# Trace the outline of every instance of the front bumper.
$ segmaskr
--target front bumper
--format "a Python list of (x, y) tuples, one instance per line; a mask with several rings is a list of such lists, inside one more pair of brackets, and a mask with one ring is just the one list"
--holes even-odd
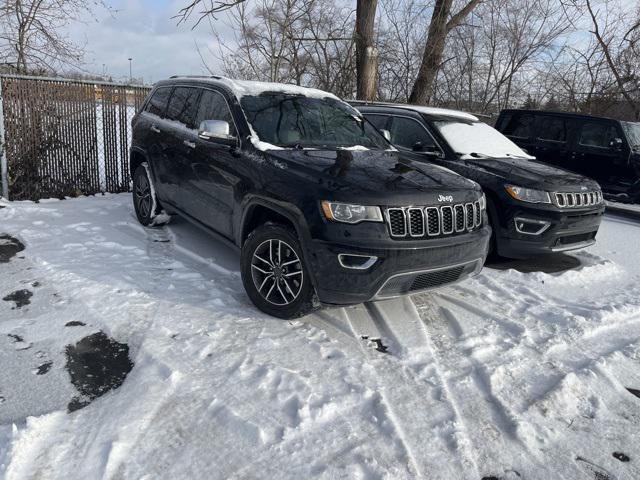
[[(312, 240), (308, 262), (311, 273), (314, 277), (317, 294), (322, 303), (340, 305), (357, 304), (373, 300), (385, 299), (426, 290), (457, 282), (479, 273), (486, 257), (491, 231), (490, 227), (485, 226), (470, 233), (452, 236), (416, 241), (397, 241), (389, 239), (382, 248), (378, 240), (369, 246), (364, 242), (337, 243), (320, 240)], [(339, 260), (345, 256), (376, 257), (376, 261), (366, 269), (345, 268), (344, 263)]]
[[(510, 208), (499, 226), (494, 226), (497, 253), (502, 256), (512, 258), (526, 258), (537, 255), (569, 251), (584, 248), (594, 244), (604, 211), (604, 205), (594, 208), (580, 209), (554, 210), (526, 207)], [(519, 221), (529, 222), (526, 226), (530, 233), (524, 233), (517, 225)], [(535, 225), (539, 225), (542, 231), (538, 234)]]

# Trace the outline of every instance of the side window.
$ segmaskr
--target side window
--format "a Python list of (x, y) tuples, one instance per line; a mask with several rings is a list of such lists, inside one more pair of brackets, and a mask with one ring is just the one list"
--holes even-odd
[(384, 115), (376, 114), (364, 114), (365, 118), (377, 128), (378, 130), (387, 129), (388, 122), (390, 117)]
[(206, 120), (220, 120), (227, 121), (230, 126), (230, 135), (237, 136), (232, 116), (228, 106), (222, 94), (211, 90), (203, 90), (196, 118), (196, 125), (200, 126), (200, 123)]
[(195, 118), (199, 94), (199, 90), (196, 88), (182, 87), (176, 87), (174, 90), (168, 105), (167, 116), (169, 119), (177, 121), (183, 124), (189, 128), (195, 128)]
[(584, 146), (600, 148), (611, 148), (613, 140), (619, 136), (614, 125), (605, 123), (585, 123), (582, 127), (579, 141), (580, 145)]
[(504, 128), (501, 132), (507, 136), (517, 138), (527, 139), (531, 138), (532, 128), (535, 118), (533, 114), (524, 114), (520, 115), (515, 115), (503, 121)]
[(433, 150), (436, 146), (434, 140), (424, 127), (417, 121), (413, 119), (404, 117), (393, 117), (390, 130), (391, 136), (391, 143), (407, 149), (413, 149), (419, 142), (422, 146), (422, 149)]
[(168, 101), (171, 91), (171, 87), (161, 87), (154, 92), (145, 109), (145, 111), (158, 116), (164, 117)]
[(541, 140), (564, 143), (567, 139), (567, 128), (566, 121), (563, 119), (558, 117), (542, 116), (540, 119), (540, 127), (538, 133), (538, 138)]

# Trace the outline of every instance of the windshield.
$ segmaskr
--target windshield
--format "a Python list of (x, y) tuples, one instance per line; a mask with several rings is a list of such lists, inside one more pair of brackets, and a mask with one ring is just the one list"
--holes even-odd
[(242, 96), (241, 102), (245, 115), (261, 141), (280, 147), (303, 148), (349, 148), (386, 149), (391, 148), (384, 138), (374, 127), (364, 120), (358, 112), (343, 102), (330, 98), (313, 98), (283, 93), (264, 93), (258, 96)]
[(621, 122), (623, 128), (627, 137), (629, 143), (632, 147), (636, 148), (640, 147), (640, 123), (625, 122)]
[(495, 129), (481, 122), (466, 122), (454, 119), (450, 120), (440, 120), (433, 123), (454, 151), (463, 158), (496, 158), (513, 157), (529, 159), (535, 158), (528, 155), (514, 143)]

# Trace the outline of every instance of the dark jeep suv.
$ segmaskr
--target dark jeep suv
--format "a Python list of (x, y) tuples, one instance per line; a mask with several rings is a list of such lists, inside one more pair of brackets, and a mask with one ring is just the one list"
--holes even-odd
[(369, 121), (386, 134), (399, 150), (417, 153), (426, 161), (444, 166), (479, 183), (485, 191), (489, 216), (494, 235), (492, 248), (501, 256), (515, 258), (527, 258), (534, 255), (573, 250), (586, 247), (594, 243), (604, 209), (600, 187), (595, 181), (559, 168), (538, 162), (499, 132), (468, 113), (445, 109), (393, 104), (366, 104), (353, 102)]
[(237, 81), (216, 77), (175, 77), (157, 83), (133, 123), (131, 167), (135, 211), (141, 224), (153, 226), (162, 210), (181, 216), (241, 249), (241, 276), (249, 298), (264, 312), (283, 318), (299, 317), (321, 304), (348, 305), (407, 294), (455, 282), (479, 272), (486, 257), (490, 232), (485, 220), (485, 199), (478, 184), (440, 167), (412, 161), (409, 155), (401, 154), (353, 108), (327, 92), (288, 85)]
[(579, 114), (530, 110), (503, 110), (496, 123), (497, 129), (540, 161), (561, 167), (587, 176), (599, 182), (608, 199), (640, 203), (640, 123), (622, 121), (606, 118)]

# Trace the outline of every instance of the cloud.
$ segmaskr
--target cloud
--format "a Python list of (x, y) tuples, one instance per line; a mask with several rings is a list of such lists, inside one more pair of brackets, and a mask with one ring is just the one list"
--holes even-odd
[[(194, 21), (177, 26), (178, 20), (172, 17), (186, 4), (186, 0), (159, 1), (145, 0), (113, 0), (108, 3), (112, 9), (111, 13), (103, 11), (94, 12), (94, 18), (85, 18), (82, 23), (75, 23), (69, 27), (69, 36), (80, 43), (85, 44), (86, 54), (83, 68), (95, 74), (102, 74), (103, 68), (116, 80), (126, 80), (129, 75), (129, 58), (133, 59), (133, 77), (143, 79), (147, 84), (177, 74), (207, 74), (195, 44), (205, 53), (209, 49), (217, 51), (216, 43), (209, 26), (206, 22), (192, 30)], [(209, 54), (207, 58), (208, 64), (214, 71), (218, 63)]]

